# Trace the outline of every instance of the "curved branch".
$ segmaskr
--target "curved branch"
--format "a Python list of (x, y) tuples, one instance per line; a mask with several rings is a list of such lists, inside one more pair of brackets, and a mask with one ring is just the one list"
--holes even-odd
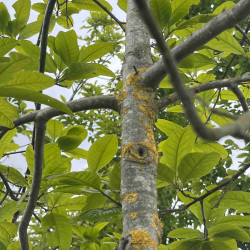
[(19, 226), (19, 234), (22, 250), (29, 250), (28, 236), (27, 232), (29, 224), (30, 221), (35, 208), (36, 207), (37, 199), (39, 193), (42, 176), (43, 162), (44, 147), (44, 143), (46, 127), (47, 120), (43, 114), (41, 115), (38, 114), (35, 121), (35, 135), (36, 141), (35, 139), (34, 156), (34, 172), (32, 182), (31, 190), (29, 199)]
[[(177, 63), (181, 62), (183, 59), (192, 53), (200, 47), (219, 34), (227, 29), (234, 27), (238, 23), (244, 20), (250, 13), (250, 0), (241, 0), (241, 1), (227, 11), (226, 11), (215, 17), (202, 27), (196, 31), (188, 37), (182, 42), (178, 45), (172, 49), (171, 54), (175, 59)], [(162, 79), (166, 76), (168, 72), (166, 67), (164, 63), (164, 59), (161, 59), (153, 66), (142, 75), (142, 84), (148, 87), (157, 88)], [(151, 23), (151, 18), (147, 17), (147, 18)]]
[(235, 95), (238, 99), (242, 107), (244, 112), (250, 111), (249, 110), (248, 105), (244, 96), (242, 92), (237, 86), (233, 85), (230, 88)]
[[(192, 87), (188, 88), (188, 90), (195, 94), (212, 89), (225, 87), (229, 87), (242, 84), (244, 82), (250, 82), (250, 76), (248, 75), (246, 76), (244, 76), (236, 78), (229, 79), (217, 80), (205, 83)], [(159, 100), (157, 106), (159, 111), (165, 108), (169, 105), (175, 102), (180, 99), (176, 93), (173, 93)]]
[[(96, 96), (78, 99), (79, 100), (74, 100), (67, 103), (66, 103), (72, 111), (72, 112), (76, 112), (93, 109), (99, 109), (103, 108), (107, 109), (111, 109), (115, 111), (119, 112), (119, 109), (118, 100), (116, 96), (103, 95), (101, 96)], [(49, 107), (41, 110), (34, 111), (34, 112), (23, 115), (17, 119), (16, 118), (13, 122), (15, 127), (34, 121), (41, 111), (48, 119), (50, 119), (57, 116), (64, 114), (63, 112), (53, 108)], [(0, 140), (6, 132), (11, 129), (4, 127), (0, 127), (0, 131), (2, 131), (0, 135)]]
[(121, 21), (120, 21), (116, 18), (117, 17), (113, 15), (112, 12), (111, 12), (103, 5), (97, 0), (93, 0), (93, 2), (94, 2), (104, 10), (115, 22), (116, 20), (116, 22), (121, 28), (125, 33), (125, 29)]
[(197, 134), (205, 139), (214, 141), (219, 139), (227, 135), (231, 135), (243, 139), (250, 140), (250, 135), (245, 133), (248, 131), (250, 124), (250, 112), (248, 112), (243, 115), (236, 121), (234, 123), (228, 124), (220, 128), (213, 129), (204, 125), (196, 111), (192, 98), (190, 91), (187, 90), (177, 69), (175, 61), (167, 45), (163, 36), (159, 29), (157, 24), (145, 2), (140, 0), (136, 0), (137, 6), (141, 13), (143, 19), (157, 43), (160, 51), (163, 57), (164, 63), (170, 74), (170, 79), (183, 105), (186, 114), (193, 128)]

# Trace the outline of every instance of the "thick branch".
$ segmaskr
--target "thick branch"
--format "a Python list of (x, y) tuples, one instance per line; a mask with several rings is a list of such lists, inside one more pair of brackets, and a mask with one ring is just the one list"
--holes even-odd
[[(241, 0), (241, 1), (227, 11), (226, 11), (215, 17), (202, 27), (193, 33), (182, 42), (174, 48), (171, 52), (177, 63), (181, 62), (185, 58), (203, 45), (212, 39), (225, 30), (233, 27), (237, 24), (245, 19), (250, 13), (250, 0)], [(162, 79), (167, 75), (168, 71), (164, 64), (164, 60), (162, 59), (157, 62), (157, 63), (144, 73), (142, 77), (142, 81), (144, 85), (150, 87), (157, 88)], [(150, 21), (149, 17), (146, 18)]]
[(39, 114), (36, 118), (35, 125), (35, 135), (36, 141), (35, 139), (34, 158), (34, 172), (29, 200), (25, 210), (19, 226), (19, 234), (22, 250), (29, 250), (28, 236), (27, 232), (29, 224), (30, 221), (33, 213), (36, 206), (38, 194), (39, 194), (40, 186), (42, 175), (43, 164), (44, 144), (45, 135), (47, 119), (44, 119), (44, 116), (40, 115)]
[(160, 51), (163, 57), (164, 63), (170, 74), (170, 79), (183, 105), (186, 114), (193, 128), (198, 135), (208, 140), (217, 140), (227, 135), (235, 136), (243, 139), (250, 140), (250, 135), (244, 133), (249, 129), (250, 121), (250, 112), (248, 112), (243, 116), (233, 123), (225, 125), (224, 127), (220, 128), (213, 129), (205, 126), (201, 120), (195, 108), (190, 91), (187, 90), (177, 69), (175, 61), (171, 54), (169, 49), (162, 34), (159, 29), (158, 26), (145, 2), (138, 0), (136, 2), (144, 20), (157, 43)]
[[(104, 95), (102, 96), (97, 96), (89, 97), (71, 101), (67, 103), (66, 103), (72, 111), (72, 112), (76, 112), (93, 109), (97, 109), (104, 108), (111, 109), (118, 112), (119, 111), (119, 107), (117, 98), (112, 96)], [(35, 111), (31, 113), (26, 114), (17, 119), (16, 118), (13, 122), (15, 126), (16, 127), (34, 121), (40, 112), (43, 112), (44, 115), (50, 119), (57, 116), (64, 114), (63, 112), (53, 108), (49, 107), (42, 110)], [(9, 129), (4, 127), (0, 127), (1, 132), (2, 131), (0, 135), (0, 140), (2, 137)]]

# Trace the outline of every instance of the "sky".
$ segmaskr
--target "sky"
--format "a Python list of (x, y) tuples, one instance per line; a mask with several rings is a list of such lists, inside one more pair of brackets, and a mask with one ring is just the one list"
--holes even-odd
[[(10, 158), (4, 157), (2, 160), (2, 164), (17, 168), (17, 169), (23, 173), (26, 171), (27, 166), (25, 158), (22, 154), (14, 154)], [(84, 37), (86, 33), (85, 29), (80, 29), (83, 24), (83, 20), (86, 20), (89, 15), (89, 11), (82, 10), (81, 12), (72, 16), (74, 20), (74, 25), (73, 29), (75, 30), (78, 35)], [(63, 95), (68, 101), (72, 94), (71, 90), (63, 88), (56, 86), (48, 89), (44, 91), (44, 93), (60, 100), (60, 95)], [(125, 22), (126, 18), (125, 12), (122, 11), (117, 5), (115, 0), (107, 0), (113, 7), (112, 13), (120, 20)], [(78, 171), (82, 170), (87, 167), (87, 161), (83, 159), (78, 160), (72, 160), (72, 171)], [(14, 138), (15, 142), (21, 146), (24, 145), (17, 151), (26, 150), (26, 145), (30, 143), (29, 139), (23, 135), (17, 135), (19, 136)], [(14, 19), (15, 12), (12, 6), (17, 0), (3, 0), (0, 2), (3, 2), (7, 8), (11, 16), (11, 19)], [(60, 26), (56, 24), (55, 28), (49, 35), (56, 36), (59, 31), (68, 31)], [(28, 23), (32, 22), (37, 20), (37, 12), (31, 10), (30, 17)], [(120, 61), (116, 60), (112, 64), (110, 69), (114, 71), (121, 66)], [(86, 139), (79, 147), (88, 150), (90, 146)], [(36, 43), (38, 34), (28, 39), (35, 43)], [(42, 0), (31, 0), (31, 5), (38, 2), (42, 2)], [(28, 102), (29, 107), (34, 109), (34, 104)]]

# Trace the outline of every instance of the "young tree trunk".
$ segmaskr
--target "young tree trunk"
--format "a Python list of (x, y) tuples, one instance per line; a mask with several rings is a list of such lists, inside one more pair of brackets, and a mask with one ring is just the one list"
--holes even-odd
[[(122, 157), (121, 161), (122, 177), (121, 185), (123, 220), (123, 243), (120, 242), (120, 249), (157, 249), (161, 236), (161, 223), (158, 217), (157, 206), (157, 199), (156, 182), (158, 158), (157, 150), (154, 138), (153, 128), (156, 111), (156, 107), (154, 99), (155, 91), (151, 88), (143, 87), (140, 82), (141, 78), (141, 73), (145, 72), (152, 63), (150, 48), (150, 37), (147, 29), (140, 17), (133, 0), (128, 0), (127, 11), (126, 36), (126, 44), (125, 57), (123, 67), (123, 79), (124, 83), (123, 88), (119, 95), (119, 100), (121, 104), (122, 128)], [(127, 248), (123, 247), (127, 244)]]

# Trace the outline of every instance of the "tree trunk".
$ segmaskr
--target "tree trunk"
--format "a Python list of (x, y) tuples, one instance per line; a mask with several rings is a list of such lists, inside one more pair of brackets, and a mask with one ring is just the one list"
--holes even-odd
[[(119, 101), (121, 105), (122, 127), (122, 154), (121, 158), (122, 178), (121, 185), (123, 220), (123, 241), (128, 242), (126, 249), (156, 249), (159, 244), (161, 236), (161, 223), (158, 217), (156, 181), (158, 160), (158, 155), (153, 132), (154, 120), (156, 112), (156, 106), (154, 98), (155, 93), (152, 88), (143, 87), (140, 82), (141, 78), (141, 73), (145, 72), (152, 63), (150, 48), (150, 37), (146, 27), (140, 18), (137, 8), (132, 0), (128, 0), (127, 11), (126, 40), (126, 44), (125, 57), (123, 67), (123, 78), (124, 84), (123, 89), (119, 95)], [(125, 249), (124, 245), (120, 244), (120, 249)]]

